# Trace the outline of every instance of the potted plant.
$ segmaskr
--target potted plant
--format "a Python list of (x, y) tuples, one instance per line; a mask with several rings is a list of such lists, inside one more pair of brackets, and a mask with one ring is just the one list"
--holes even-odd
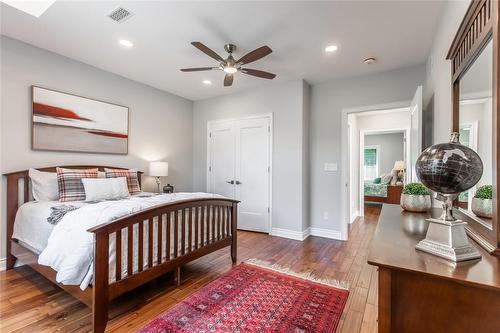
[(485, 185), (480, 187), (479, 187), (472, 199), (472, 203), (471, 207), (472, 211), (476, 216), (481, 217), (488, 218), (492, 218), (492, 185)]
[(410, 183), (404, 186), (402, 195), (400, 203), (402, 208), (407, 211), (414, 212), (425, 212), (431, 208), (431, 198), (428, 189), (419, 183)]

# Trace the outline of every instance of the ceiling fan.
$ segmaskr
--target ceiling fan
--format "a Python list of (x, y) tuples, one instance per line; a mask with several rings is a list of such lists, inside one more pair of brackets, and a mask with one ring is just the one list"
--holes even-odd
[(238, 60), (235, 60), (232, 54), (236, 49), (236, 45), (232, 44), (228, 44), (224, 45), (224, 50), (230, 54), (225, 60), (215, 52), (200, 42), (192, 42), (191, 44), (212, 58), (219, 62), (219, 66), (215, 67), (185, 68), (180, 71), (185, 72), (204, 71), (211, 70), (220, 70), (225, 71), (224, 86), (231, 86), (233, 82), (233, 74), (240, 72), (244, 74), (255, 76), (260, 78), (271, 79), (276, 78), (275, 74), (259, 70), (241, 67), (245, 65), (260, 59), (270, 54), (273, 51), (267, 46), (263, 46), (250, 52)]

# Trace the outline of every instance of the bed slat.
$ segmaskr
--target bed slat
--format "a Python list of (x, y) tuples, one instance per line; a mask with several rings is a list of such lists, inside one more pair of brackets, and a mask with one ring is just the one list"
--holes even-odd
[(162, 260), (162, 234), (163, 216), (165, 215), (161, 214), (163, 215), (158, 216), (157, 227), (157, 263), (158, 265), (161, 264)]
[(200, 208), (196, 207), (194, 212), (195, 228), (195, 249), (198, 249), (199, 245), (199, 234), (198, 236), (199, 230), (199, 222), (198, 217), (199, 219), (199, 209)]
[(133, 272), (133, 225), (127, 227), (127, 276), (131, 276)]
[(192, 237), (193, 231), (192, 218), (193, 210), (190, 208), (187, 209), (188, 213), (188, 253), (192, 251)]
[(173, 243), (174, 251), (174, 258), (177, 258), (178, 254), (178, 231), (179, 233), (178, 224), (178, 210), (176, 210), (174, 214), (174, 245)]
[(122, 229), (121, 229), (116, 232), (116, 246), (115, 250), (116, 256), (115, 265), (116, 263), (115, 271), (116, 275), (115, 277), (116, 281), (117, 281), (121, 280), (122, 266)]
[(153, 218), (150, 218), (148, 222), (148, 266), (150, 269), (153, 265), (153, 243), (154, 245), (153, 238), (153, 233), (154, 229), (153, 224)]
[(211, 229), (212, 233), (211, 243), (215, 242), (216, 240), (216, 208), (215, 206), (211, 206), (210, 209), (211, 209), (212, 231)]
[(138, 224), (138, 250), (138, 271), (142, 273), (143, 267), (143, 256), (144, 256), (143, 252), (144, 248), (143, 244), (144, 232), (144, 221), (140, 221)]
[(201, 246), (204, 246), (205, 238), (205, 206), (202, 206), (200, 210), (201, 210), (200, 227), (201, 242)]
[(185, 236), (186, 232), (185, 227), (186, 229), (185, 217), (186, 219), (185, 213), (185, 209), (182, 209), (181, 214), (181, 255), (184, 255), (185, 253), (186, 243)]
[(171, 212), (168, 212), (166, 216), (167, 220), (166, 221), (166, 260), (168, 261), (170, 260), (171, 252), (171, 246), (170, 242), (171, 238)]

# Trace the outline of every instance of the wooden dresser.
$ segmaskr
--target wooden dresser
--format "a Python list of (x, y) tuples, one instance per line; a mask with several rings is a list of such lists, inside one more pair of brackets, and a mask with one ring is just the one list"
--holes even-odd
[(482, 259), (458, 263), (451, 262), (415, 249), (415, 244), (424, 237), (429, 223), (424, 219), (431, 214), (436, 217), (440, 215), (441, 209), (434, 209), (431, 213), (425, 214), (404, 212), (399, 206), (384, 204), (368, 257), (368, 264), (379, 266), (378, 333), (449, 332), (500, 333), (500, 258), (489, 254), (471, 240), (482, 255)]

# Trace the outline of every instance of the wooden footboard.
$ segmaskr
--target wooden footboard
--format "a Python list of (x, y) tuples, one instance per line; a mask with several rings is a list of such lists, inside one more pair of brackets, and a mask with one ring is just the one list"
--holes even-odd
[[(237, 254), (237, 207), (238, 201), (229, 199), (206, 198), (179, 201), (153, 207), (92, 228), (87, 231), (94, 234), (95, 243), (94, 260), (94, 280), (92, 286), (92, 298), (93, 328), (94, 332), (104, 332), (108, 318), (108, 306), (110, 301), (127, 292), (168, 272), (178, 269), (181, 265), (222, 248), (230, 246), (232, 263), (236, 264)], [(30, 201), (28, 171), (23, 171), (5, 175), (7, 179), (7, 269), (11, 269), (17, 257), (24, 256), (25, 262), (55, 283), (55, 271), (48, 267), (37, 264), (37, 256), (12, 239), (12, 232), (16, 213), (20, 203)], [(78, 288), (59, 285), (79, 299), (88, 300), (89, 290), (83, 292)], [(114, 257), (114, 266), (110, 268), (110, 260)], [(53, 172), (55, 168), (38, 169)], [(84, 166), (68, 168), (89, 168)]]
[[(95, 234), (95, 246), (93, 300), (94, 332), (103, 332), (106, 325), (109, 301), (190, 261), (227, 246), (231, 246), (232, 263), (236, 263), (236, 230), (237, 202), (229, 199), (196, 199), (182, 201), (155, 207), (87, 230)], [(110, 277), (109, 256), (115, 251), (115, 275)], [(115, 245), (110, 247), (111, 239)], [(126, 258), (122, 263), (122, 256)]]

